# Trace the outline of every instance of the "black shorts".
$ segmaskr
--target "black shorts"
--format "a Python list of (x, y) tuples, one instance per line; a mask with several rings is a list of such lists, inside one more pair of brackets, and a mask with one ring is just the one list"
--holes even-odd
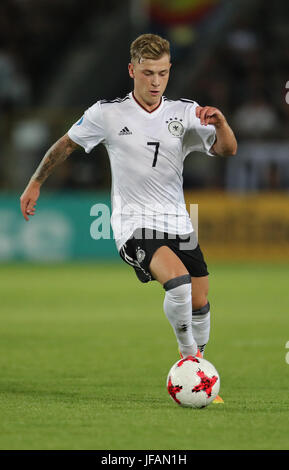
[(142, 228), (136, 230), (133, 234), (121, 248), (119, 254), (124, 261), (133, 267), (139, 280), (144, 283), (155, 280), (150, 272), (149, 267), (154, 252), (161, 246), (167, 246), (178, 256), (185, 266), (192, 277), (200, 277), (208, 275), (207, 266), (201, 250), (194, 233), (180, 236)]

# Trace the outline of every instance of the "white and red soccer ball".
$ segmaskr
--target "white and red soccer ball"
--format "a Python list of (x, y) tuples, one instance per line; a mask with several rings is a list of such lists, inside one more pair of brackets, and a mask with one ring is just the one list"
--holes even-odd
[(172, 399), (182, 407), (201, 408), (208, 406), (217, 396), (220, 388), (220, 377), (215, 367), (208, 361), (203, 358), (199, 358), (194, 356), (188, 356), (187, 358), (181, 359), (174, 364), (170, 370), (167, 379), (167, 389)]

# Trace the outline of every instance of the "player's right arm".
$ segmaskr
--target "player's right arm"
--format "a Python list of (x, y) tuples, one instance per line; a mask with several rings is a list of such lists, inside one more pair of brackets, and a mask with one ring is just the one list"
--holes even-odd
[(49, 148), (36, 170), (20, 198), (21, 210), (24, 218), (28, 222), (30, 216), (35, 215), (35, 206), (40, 194), (40, 188), (43, 183), (51, 173), (55, 167), (61, 163), (79, 146), (69, 138), (70, 137), (66, 134), (62, 137)]

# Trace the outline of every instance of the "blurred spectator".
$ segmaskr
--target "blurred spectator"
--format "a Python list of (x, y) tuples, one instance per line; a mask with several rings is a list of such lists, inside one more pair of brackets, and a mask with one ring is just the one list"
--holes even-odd
[(233, 116), (232, 123), (234, 128), (240, 137), (268, 137), (276, 134), (278, 130), (278, 117), (274, 108), (260, 95), (255, 95), (238, 109), (236, 111)]
[(11, 140), (13, 156), (13, 168), (10, 168), (10, 171), (13, 171), (13, 176), (15, 183), (19, 186), (25, 186), (36, 168), (36, 164), (39, 160), (39, 156), (42, 155), (48, 146), (50, 134), (49, 129), (45, 121), (35, 118), (31, 119), (27, 118), (27, 119), (16, 122), (14, 127), (12, 130)]
[(148, 0), (148, 14), (150, 22), (150, 28), (151, 32), (160, 33), (169, 39), (171, 43), (171, 47), (172, 55), (175, 61), (183, 59), (190, 49), (195, 43), (198, 37), (198, 30), (207, 19), (214, 11), (216, 7), (220, 4), (220, 0), (167, 0)]
[(0, 46), (0, 107), (1, 111), (8, 109), (15, 106), (25, 105), (29, 103), (30, 93), (30, 89), (28, 81), (24, 77), (17, 68), (17, 65), (12, 55), (7, 52), (4, 48)]
[(239, 143), (238, 154), (237, 158), (228, 159), (226, 174), (226, 189), (233, 192), (242, 192), (266, 190), (274, 190), (278, 189), (283, 190), (288, 189), (289, 185), (289, 167), (288, 163), (289, 147), (289, 141), (272, 140), (267, 142), (260, 140), (244, 140)]
[(246, 28), (242, 29), (243, 28), (237, 29), (233, 30), (228, 34), (227, 38), (227, 42), (229, 47), (236, 52), (242, 53), (243, 54), (247, 54), (252, 51), (255, 51), (259, 46), (258, 38), (257, 37), (256, 32), (250, 30)]

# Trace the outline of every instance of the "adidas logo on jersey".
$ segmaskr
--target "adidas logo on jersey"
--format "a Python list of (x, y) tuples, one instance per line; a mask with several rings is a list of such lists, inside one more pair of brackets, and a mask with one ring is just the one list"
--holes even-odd
[(133, 133), (125, 126), (119, 133), (118, 135), (130, 135)]

